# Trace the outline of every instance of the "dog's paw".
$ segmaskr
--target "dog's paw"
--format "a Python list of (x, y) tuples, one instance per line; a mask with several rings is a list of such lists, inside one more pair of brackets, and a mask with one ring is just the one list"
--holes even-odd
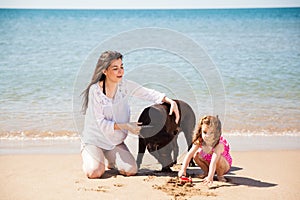
[(173, 172), (170, 167), (163, 167), (161, 171), (162, 172)]

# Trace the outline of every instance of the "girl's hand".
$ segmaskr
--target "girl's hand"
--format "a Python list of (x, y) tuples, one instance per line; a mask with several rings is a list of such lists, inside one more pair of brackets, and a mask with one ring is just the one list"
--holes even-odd
[(186, 176), (186, 174), (185, 170), (183, 170), (181, 169), (178, 173), (178, 177)]
[(213, 178), (205, 177), (203, 181), (203, 184), (209, 186), (213, 184)]

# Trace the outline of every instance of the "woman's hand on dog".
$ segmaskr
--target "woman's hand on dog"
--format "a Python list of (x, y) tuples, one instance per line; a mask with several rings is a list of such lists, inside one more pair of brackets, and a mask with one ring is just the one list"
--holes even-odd
[(169, 115), (172, 115), (174, 112), (175, 116), (175, 123), (177, 124), (179, 123), (180, 115), (179, 110), (177, 104), (174, 100), (167, 98), (169, 97), (164, 97), (163, 102), (169, 103), (170, 105), (170, 110)]
[(176, 124), (180, 123), (179, 122), (180, 116), (177, 104), (175, 101), (172, 101), (170, 105), (171, 105), (170, 110), (169, 116), (170, 114), (171, 116), (173, 112), (174, 113), (176, 118), (175, 119)]

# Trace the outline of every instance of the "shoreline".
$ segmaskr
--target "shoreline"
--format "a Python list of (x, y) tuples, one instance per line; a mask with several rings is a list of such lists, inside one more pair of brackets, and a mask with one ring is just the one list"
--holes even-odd
[[(19, 154), (80, 154), (80, 138), (65, 139), (53, 139), (49, 138), (47, 139), (28, 139), (24, 140), (20, 139), (0, 139), (0, 155)], [(245, 151), (257, 151), (280, 150), (300, 150), (300, 136), (271, 135), (265, 136), (258, 135), (246, 136), (237, 136), (223, 135), (228, 141), (230, 145), (230, 151), (242, 152)], [(137, 154), (138, 149), (137, 144), (137, 137), (131, 135), (124, 141), (128, 146), (130, 150), (133, 154)], [(184, 154), (187, 150), (187, 146), (185, 143), (185, 139), (181, 133), (178, 138), (178, 143), (180, 148), (179, 155)]]

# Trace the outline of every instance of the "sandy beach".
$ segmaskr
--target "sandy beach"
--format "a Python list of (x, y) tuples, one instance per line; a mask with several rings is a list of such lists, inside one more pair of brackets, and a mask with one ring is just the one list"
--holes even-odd
[[(0, 155), (1, 187), (1, 199), (5, 200), (12, 199), (30, 200), (35, 199), (125, 199), (241, 199), (300, 199), (300, 193), (299, 189), (300, 185), (299, 173), (300, 163), (299, 150), (287, 150), (285, 151), (274, 150), (270, 151), (257, 151), (231, 152), (234, 159), (231, 171), (225, 176), (229, 180), (228, 184), (215, 181), (213, 187), (209, 188), (201, 183), (202, 179), (193, 177), (193, 187), (185, 186), (177, 186), (173, 183), (176, 176), (176, 172), (167, 174), (147, 169), (140, 169), (137, 176), (127, 177), (118, 174), (117, 170), (111, 170), (106, 172), (103, 178), (91, 180), (85, 177), (81, 169), (81, 157), (77, 154), (62, 154)], [(201, 172), (198, 168), (189, 168), (188, 173), (196, 175)], [(180, 167), (179, 165), (173, 168), (175, 172)]]

